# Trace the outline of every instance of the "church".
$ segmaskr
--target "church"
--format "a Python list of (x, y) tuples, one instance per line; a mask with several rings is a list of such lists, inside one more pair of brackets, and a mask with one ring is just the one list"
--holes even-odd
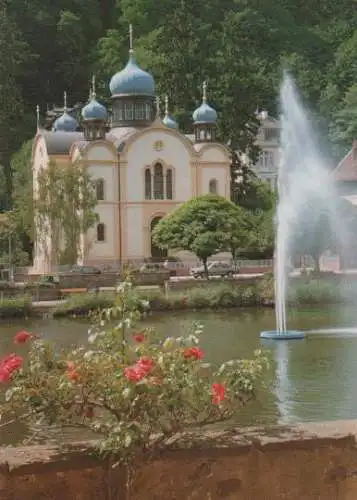
[[(165, 107), (163, 115), (155, 91), (155, 82), (153, 76), (139, 67), (134, 58), (131, 35), (129, 59), (125, 68), (112, 76), (109, 85), (112, 103), (111, 113), (96, 99), (95, 86), (93, 81), (89, 102), (81, 109), (80, 124), (68, 111), (66, 93), (63, 112), (53, 123), (51, 131), (39, 127), (34, 141), (32, 156), (33, 179), (34, 191), (39, 173), (53, 160), (60, 166), (67, 162), (78, 162), (86, 167), (96, 186), (98, 223), (83, 236), (80, 263), (85, 265), (115, 267), (120, 263), (130, 261), (140, 262), (149, 257), (166, 257), (165, 253), (152, 243), (152, 231), (160, 219), (191, 198), (211, 192), (230, 199), (230, 152), (226, 146), (216, 141), (217, 112), (209, 105), (207, 98), (207, 86), (203, 84), (202, 103), (192, 114), (194, 134), (190, 135), (182, 133), (174, 119), (169, 115), (169, 100), (165, 97)], [(35, 235), (33, 272), (46, 273), (54, 270), (51, 247), (51, 234)]]

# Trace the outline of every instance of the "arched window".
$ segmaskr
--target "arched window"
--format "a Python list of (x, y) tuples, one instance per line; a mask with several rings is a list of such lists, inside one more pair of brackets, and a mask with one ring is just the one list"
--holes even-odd
[(217, 194), (218, 189), (217, 188), (217, 180), (215, 179), (211, 179), (209, 182), (209, 193), (213, 194)]
[(99, 223), (97, 226), (97, 241), (100, 242), (104, 242), (105, 240), (105, 224), (103, 223)]
[(146, 168), (148, 169), (145, 169), (145, 198), (146, 200), (150, 200), (152, 196), (151, 185), (151, 172), (150, 168)]
[(102, 179), (98, 179), (96, 182), (96, 197), (97, 201), (105, 200), (104, 199), (104, 180)]
[(154, 240), (153, 242), (152, 234), (156, 226), (160, 221), (162, 217), (158, 216), (154, 218), (153, 218), (150, 225), (151, 241), (151, 257), (156, 260), (159, 261), (166, 258), (167, 256), (167, 249), (163, 249), (155, 245)]
[(154, 199), (164, 199), (164, 183), (163, 166), (159, 163), (157, 163), (154, 167)]
[(166, 198), (170, 200), (174, 199), (173, 198), (173, 194), (172, 169), (167, 169), (166, 174)]

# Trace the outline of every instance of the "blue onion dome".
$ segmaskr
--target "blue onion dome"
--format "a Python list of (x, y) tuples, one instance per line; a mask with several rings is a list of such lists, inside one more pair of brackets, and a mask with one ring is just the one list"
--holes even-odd
[(172, 117), (168, 115), (169, 116), (165, 116), (163, 120), (164, 125), (165, 125), (169, 128), (174, 129), (178, 129), (178, 124)]
[(203, 123), (216, 123), (217, 119), (217, 113), (212, 107), (207, 104), (207, 85), (205, 81), (203, 84), (203, 93), (202, 104), (194, 111), (193, 115), (193, 119), (194, 123), (198, 124)]
[(194, 123), (215, 123), (217, 120), (217, 112), (205, 102), (203, 102), (200, 106), (200, 107), (195, 110), (193, 114), (193, 117)]
[(59, 131), (72, 132), (76, 131), (79, 125), (76, 119), (70, 115), (69, 115), (67, 111), (65, 110), (63, 114), (57, 119), (55, 121), (53, 125), (53, 130), (55, 131)]
[(97, 120), (106, 121), (108, 116), (107, 109), (101, 104), (96, 100), (96, 96), (95, 92), (92, 92), (91, 99), (87, 105), (83, 107), (81, 112), (83, 120), (86, 121)]
[(165, 115), (163, 120), (163, 124), (172, 129), (178, 129), (178, 124), (169, 114), (169, 106), (168, 97), (166, 94), (165, 99)]
[(109, 85), (112, 96), (121, 95), (144, 95), (155, 96), (155, 85), (154, 78), (148, 73), (140, 68), (137, 64), (132, 54), (131, 54), (128, 62), (124, 69), (116, 74), (112, 77)]

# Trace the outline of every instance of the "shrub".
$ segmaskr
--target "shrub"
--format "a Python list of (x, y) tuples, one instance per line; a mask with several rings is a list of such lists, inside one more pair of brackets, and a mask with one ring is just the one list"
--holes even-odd
[(24, 296), (23, 297), (11, 298), (7, 298), (0, 301), (0, 318), (21, 318), (30, 316), (32, 311), (32, 302), (30, 297)]
[(113, 306), (115, 299), (112, 294), (102, 292), (97, 294), (93, 293), (80, 294), (71, 296), (62, 304), (57, 307), (53, 310), (53, 317), (71, 316), (69, 315), (78, 316), (85, 316), (94, 311), (106, 309)]
[(342, 301), (342, 297), (338, 286), (330, 282), (324, 282), (320, 280), (312, 281), (311, 279), (308, 283), (297, 285), (296, 288), (291, 290), (288, 298), (289, 302), (295, 303), (297, 305), (304, 305), (308, 304), (312, 305), (317, 304), (330, 304), (337, 303)]
[[(102, 312), (89, 332), (89, 348), (78, 347), (67, 353), (58, 353), (51, 344), (33, 338), (24, 330), (15, 336), (15, 343), (32, 342), (27, 366), (21, 368), (23, 359), (11, 353), (0, 361), (0, 381), (8, 384), (2, 411), (35, 426), (38, 432), (45, 432), (50, 425), (84, 427), (98, 434), (100, 441), (100, 450), (105, 454), (119, 454), (118, 460), (128, 459), (138, 450), (156, 449), (187, 428), (206, 425), (230, 419), (247, 402), (254, 396), (267, 364), (267, 360), (259, 350), (252, 360), (231, 360), (216, 368), (204, 362), (204, 354), (198, 344), (203, 327), (196, 323), (184, 337), (160, 339), (150, 327), (140, 331), (135, 330), (135, 322), (140, 316), (135, 309), (138, 297), (133, 293), (129, 283), (125, 283), (119, 292), (114, 306)], [(142, 307), (147, 307), (147, 303), (142, 303)]]

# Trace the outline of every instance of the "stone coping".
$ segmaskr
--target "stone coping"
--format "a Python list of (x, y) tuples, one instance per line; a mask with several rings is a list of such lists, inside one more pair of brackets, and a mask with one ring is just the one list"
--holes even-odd
[[(292, 426), (278, 426), (241, 428), (231, 426), (214, 430), (197, 430), (179, 435), (159, 451), (160, 458), (170, 459), (190, 450), (197, 456), (207, 454), (208, 448), (211, 455), (238, 455), (253, 450), (267, 451), (271, 449), (305, 449), (318, 448), (326, 446), (343, 447), (356, 447), (357, 420), (337, 421), (299, 424)], [(50, 445), (41, 445), (21, 447), (6, 447), (0, 448), (0, 473), (15, 475), (41, 474), (55, 467), (56, 471), (88, 467), (103, 467), (103, 462), (95, 452), (95, 440), (86, 442), (76, 442), (62, 446)]]

